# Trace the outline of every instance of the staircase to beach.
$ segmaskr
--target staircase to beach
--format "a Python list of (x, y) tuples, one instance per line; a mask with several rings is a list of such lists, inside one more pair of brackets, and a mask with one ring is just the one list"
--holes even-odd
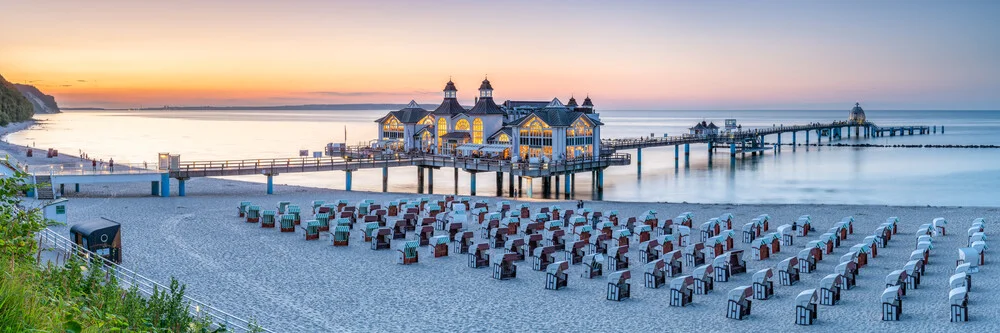
[(38, 185), (36, 189), (36, 198), (40, 200), (50, 200), (55, 199), (54, 191), (51, 184), (51, 176), (35, 176), (35, 184)]

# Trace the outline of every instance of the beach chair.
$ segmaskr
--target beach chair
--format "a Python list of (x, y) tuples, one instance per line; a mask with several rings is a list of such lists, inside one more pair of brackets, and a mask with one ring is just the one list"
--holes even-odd
[(858, 265), (859, 269), (867, 265), (868, 261), (869, 254), (871, 251), (871, 246), (868, 244), (861, 243), (863, 244), (856, 244), (850, 248), (850, 252), (855, 253), (856, 257), (855, 256), (855, 261)]
[(714, 236), (706, 239), (704, 243), (704, 251), (707, 257), (715, 257), (720, 255), (725, 252), (725, 247), (722, 241), (719, 236)]
[(813, 228), (811, 224), (811, 219), (808, 215), (804, 215), (801, 217), (792, 224), (792, 228), (793, 232), (796, 232), (798, 236), (803, 237), (807, 237), (809, 233)]
[(660, 258), (660, 251), (661, 247), (658, 240), (651, 240), (640, 243), (639, 248), (640, 248), (639, 252), (641, 263), (647, 263)]
[(575, 241), (566, 244), (564, 248), (565, 250), (565, 260), (569, 262), (573, 265), (579, 264), (583, 262), (583, 257), (586, 255), (587, 243), (586, 241)]
[(943, 217), (940, 217), (933, 219), (932, 224), (933, 228), (939, 233), (943, 236), (946, 236), (946, 231), (947, 221)]
[[(295, 224), (292, 215), (281, 215), (280, 222), (279, 220), (280, 226), (280, 232), (295, 232)], [(273, 222), (267, 227), (272, 228), (274, 227)], [(264, 222), (268, 221), (268, 219), (265, 215)], [(262, 227), (266, 224), (262, 222)]]
[(791, 224), (786, 224), (777, 227), (777, 234), (779, 234), (781, 238), (781, 245), (788, 246), (793, 246), (794, 242), (794, 236)]
[(765, 239), (756, 239), (751, 245), (751, 251), (754, 260), (765, 260), (769, 258), (770, 254), (770, 242)]
[(691, 242), (691, 236), (690, 238), (691, 231), (689, 227), (682, 225), (674, 225), (672, 233), (677, 241), (676, 245), (680, 247), (684, 246), (688, 246)]
[(336, 204), (332, 203), (328, 204), (324, 203), (324, 201), (319, 200), (317, 201), (313, 201), (313, 214), (324, 213), (329, 213), (338, 212)]
[(958, 274), (962, 273), (966, 274), (967, 279), (968, 279), (966, 288), (971, 291), (972, 281), (972, 276), (975, 272), (971, 271), (971, 267), (969, 263), (964, 263), (956, 266), (954, 274)]
[(630, 230), (626, 229), (619, 229), (617, 230), (613, 230), (611, 237), (612, 241), (611, 247), (628, 246), (629, 244), (629, 240), (632, 234)]
[(503, 246), (507, 241), (510, 235), (506, 227), (499, 227), (491, 231), (490, 239), (494, 247), (497, 248), (503, 247)]
[(949, 277), (949, 286), (951, 289), (960, 288), (958, 287), (966, 288), (966, 290), (971, 290), (971, 275), (963, 272), (959, 272), (954, 274)]
[(277, 214), (285, 214), (287, 208), (290, 204), (290, 202), (286, 201), (279, 201), (277, 204)]
[(603, 255), (599, 254), (589, 254), (584, 256), (583, 263), (586, 269), (581, 275), (583, 277), (589, 279), (599, 276), (603, 275)]
[(334, 230), (332, 244), (333, 242), (333, 246), (349, 246), (349, 239), (350, 229), (346, 226), (337, 226)]
[(448, 256), (449, 241), (448, 236), (441, 235), (432, 237), (430, 241), (432, 255), (436, 258)]
[(795, 324), (799, 325), (813, 325), (817, 317), (817, 306), (819, 295), (816, 289), (808, 289), (799, 293), (795, 298), (796, 314)]
[(880, 297), (882, 304), (882, 321), (899, 321), (902, 311), (902, 296), (906, 294), (901, 291), (901, 287), (897, 286), (888, 286), (883, 292)]
[(829, 254), (833, 252), (834, 248), (838, 246), (839, 240), (839, 236), (832, 232), (828, 232), (821, 235), (820, 239), (825, 245), (825, 250), (824, 254)]
[(590, 236), (589, 245), (589, 253), (598, 253), (607, 254), (608, 250), (607, 242), (609, 238), (606, 234), (601, 233), (597, 233)]
[(370, 211), (370, 203), (366, 201), (363, 201), (357, 204), (357, 214), (362, 215), (368, 215)]
[(816, 263), (820, 260), (818, 259), (821, 255), (821, 249), (814, 247), (808, 247), (803, 249), (798, 252), (797, 257), (799, 265), (799, 269), (800, 273), (809, 273), (813, 272), (816, 268)]
[(968, 305), (968, 290), (964, 287), (950, 289), (949, 296), (949, 301), (951, 309), (951, 322), (966, 322), (969, 320)]
[(474, 243), (474, 233), (470, 231), (464, 231), (456, 235), (454, 243), (454, 249), (455, 253), (460, 254), (464, 254), (468, 253), (471, 247)]
[(261, 213), (261, 228), (274, 228), (276, 221), (276, 212), (273, 210), (263, 210)]
[(690, 212), (684, 212), (677, 216), (674, 220), (679, 224), (687, 227), (690, 228), (692, 227), (693, 219), (694, 215)]
[(852, 261), (846, 261), (848, 262), (843, 262), (837, 265), (834, 270), (835, 273), (841, 275), (843, 283), (843, 288), (846, 290), (850, 290), (857, 285), (857, 277), (858, 271), (856, 263)]
[(434, 236), (434, 232), (433, 227), (428, 225), (423, 225), (425, 226), (421, 226), (417, 232), (417, 236), (418, 246), (426, 246), (430, 245), (430, 239)]
[(760, 223), (762, 231), (770, 231), (769, 226), (770, 216), (767, 214), (761, 214), (755, 219), (761, 221), (758, 223)]
[(743, 244), (750, 244), (755, 240), (758, 233), (756, 224), (751, 222), (752, 223), (747, 223), (743, 225), (742, 229), (743, 235)]
[(901, 295), (904, 296), (907, 294), (906, 289), (906, 283), (907, 275), (904, 270), (896, 270), (888, 274), (885, 279), (886, 287), (891, 287), (896, 286), (900, 288)]
[(508, 201), (499, 201), (495, 203), (495, 210), (503, 214), (507, 213), (511, 208), (511, 203)]
[(478, 268), (489, 267), (490, 257), (489, 249), (490, 247), (488, 243), (478, 243), (473, 247), (471, 248), (468, 254), (468, 266), (471, 268)]
[(647, 225), (638, 225), (640, 226), (635, 226), (633, 230), (638, 239), (638, 242), (645, 242), (651, 239), (652, 232), (652, 228)]
[(661, 258), (647, 263), (644, 266), (644, 286), (647, 288), (651, 288), (655, 289), (658, 288), (666, 283), (665, 263)]
[(238, 206), (238, 217), (243, 218), (245, 218), (247, 213), (248, 207), (252, 205), (252, 201), (241, 201)]
[(319, 240), (319, 227), (320, 223), (315, 220), (311, 220), (306, 223), (305, 236), (305, 240)]
[(702, 223), (699, 228), (700, 232), (700, 241), (705, 242), (708, 238), (712, 237), (717, 233), (716, 229), (717, 225), (716, 221), (710, 220), (710, 221)]
[(497, 256), (492, 264), (493, 268), (493, 279), (504, 280), (516, 278), (516, 267), (514, 264), (516, 257), (513, 253), (508, 253)]
[(731, 275), (746, 273), (747, 269), (746, 263), (743, 257), (743, 250), (735, 250), (724, 253), (723, 256), (728, 257), (728, 265)]
[(827, 240), (820, 238), (822, 239), (810, 241), (807, 244), (806, 249), (815, 248), (819, 250), (816, 254), (816, 260), (821, 262), (824, 253), (830, 253), (825, 251), (830, 248), (832, 253), (832, 244), (829, 244)]
[(689, 275), (684, 275), (671, 280), (670, 285), (670, 297), (669, 306), (683, 307), (686, 306), (692, 302), (693, 298), (694, 286), (693, 288), (694, 281), (693, 277)]
[(541, 222), (528, 222), (523, 225), (522, 229), (522, 233), (526, 236), (534, 234), (539, 234), (545, 229), (544, 227), (545, 223)]
[(986, 236), (984, 232), (976, 232), (972, 234), (972, 235), (968, 237), (967, 246), (971, 247), (973, 243), (978, 242), (985, 242), (986, 240)]
[(667, 264), (667, 277), (674, 277), (680, 275), (683, 267), (683, 263), (681, 261), (681, 250), (667, 252), (663, 257), (663, 261)]
[(705, 264), (704, 243), (695, 243), (684, 247), (683, 252), (685, 263), (688, 267), (694, 267), (700, 265)]
[(768, 300), (774, 293), (774, 288), (772, 279), (773, 275), (773, 268), (766, 268), (758, 271), (752, 276), (753, 283), (752, 287), (753, 291), (753, 298), (759, 300)]
[(541, 234), (532, 234), (524, 237), (525, 246), (525, 253), (532, 254), (536, 248), (544, 246), (544, 242), (545, 240)]
[(246, 223), (256, 223), (260, 222), (260, 216), (261, 211), (260, 206), (256, 205), (251, 205), (247, 207), (246, 218)]
[(834, 306), (840, 299), (840, 292), (843, 285), (843, 277), (839, 274), (829, 274), (820, 281), (820, 304), (823, 305)]
[(301, 223), (301, 210), (299, 206), (295, 205), (289, 205), (287, 208), (287, 215), (291, 216), (295, 225), (297, 225)]
[(617, 271), (622, 270), (627, 270), (629, 267), (628, 249), (629, 249), (627, 245), (614, 247), (608, 254), (607, 259), (609, 269)]
[(974, 273), (979, 271), (979, 267), (985, 263), (984, 251), (986, 242), (978, 241), (973, 245), (979, 245), (979, 248), (974, 247), (958, 248), (958, 260), (956, 261), (956, 265), (969, 264), (969, 271)]
[(460, 222), (451, 222), (446, 225), (447, 233), (450, 241), (454, 241), (456, 239), (456, 235), (464, 230), (464, 223)]
[(362, 237), (364, 242), (371, 242), (374, 235), (375, 229), (376, 231), (379, 227), (379, 226), (377, 222), (369, 222), (364, 224)]
[(777, 265), (779, 280), (779, 284), (786, 286), (791, 286), (800, 280), (799, 274), (800, 272), (799, 265), (799, 259), (796, 257), (791, 257), (783, 260)]
[(694, 279), (695, 293), (703, 296), (714, 289), (714, 266), (710, 264), (700, 266), (696, 267), (693, 271), (692, 276)]
[(555, 253), (557, 248), (553, 246), (547, 246), (543, 247), (535, 248), (532, 254), (532, 269), (536, 271), (544, 271), (551, 263), (555, 262)]
[(654, 231), (655, 231), (657, 236), (671, 234), (673, 234), (674, 227), (673, 226), (673, 219), (665, 219), (663, 220), (655, 220), (656, 224), (652, 226)]
[(524, 239), (520, 237), (510, 237), (504, 242), (503, 247), (506, 253), (510, 253), (515, 255), (515, 261), (523, 261), (528, 253), (533, 253), (533, 251), (526, 251), (526, 245)]
[(920, 284), (923, 267), (923, 261), (919, 259), (908, 261), (904, 266), (903, 270), (906, 272), (907, 276), (906, 282), (908, 290), (914, 290), (918, 289)]
[[(392, 235), (392, 229), (384, 227), (379, 228), (374, 230), (372, 234), (371, 242), (371, 246), (372, 250), (389, 249), (391, 244)], [(413, 243), (419, 246), (418, 241)]]
[(547, 241), (549, 245), (554, 246), (558, 248), (565, 248), (565, 231), (561, 229), (556, 229), (554, 230), (545, 230), (544, 235), (545, 241)]
[(719, 218), (718, 216), (718, 220), (722, 227), (726, 230), (731, 230), (732, 228), (732, 222), (734, 218), (734, 215), (730, 213), (723, 213)]
[(608, 278), (607, 293), (607, 300), (616, 301), (621, 301), (630, 298), (630, 281), (631, 275), (630, 271), (627, 270), (623, 271), (617, 271), (610, 274)]
[(558, 290), (567, 287), (568, 274), (565, 272), (569, 267), (568, 261), (557, 261), (547, 266), (546, 270), (546, 282), (545, 289), (554, 290)]
[(751, 286), (740, 286), (731, 290), (728, 294), (728, 303), (726, 317), (732, 319), (742, 320), (751, 313), (751, 306), (752, 302), (749, 298), (753, 292)]
[(562, 210), (560, 206), (557, 205), (549, 206), (551, 218), (554, 220), (561, 220), (562, 214), (561, 214), (563, 210)]
[(593, 232), (592, 226), (588, 225), (581, 225), (573, 227), (574, 234), (576, 235), (576, 240), (585, 241), (589, 241)]
[(712, 265), (714, 273), (714, 280), (717, 282), (727, 282), (731, 275), (728, 257), (724, 256), (718, 256), (713, 259)]
[(319, 230), (320, 232), (329, 231), (329, 226), (330, 215), (327, 213), (319, 213), (314, 216), (315, 220), (319, 222)]
[(524, 203), (523, 203), (518, 206), (518, 212), (520, 213), (518, 217), (523, 218), (530, 218), (530, 209), (528, 204)]
[[(398, 264), (405, 265), (413, 264), (418, 262), (419, 253), (418, 249), (419, 245), (416, 241), (404, 241), (397, 249), (398, 253), (397, 262)], [(444, 248), (447, 249), (447, 246)]]

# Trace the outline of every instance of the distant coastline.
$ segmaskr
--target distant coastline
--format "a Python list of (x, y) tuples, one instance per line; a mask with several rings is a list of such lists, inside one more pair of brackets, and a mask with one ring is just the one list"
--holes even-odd
[(363, 103), (361, 104), (319, 104), (297, 105), (267, 106), (174, 106), (131, 108), (110, 108), (86, 107), (62, 108), (62, 110), (89, 111), (105, 111), (128, 110), (155, 111), (178, 110), (261, 110), (391, 110), (400, 109), (406, 106), (405, 104), (387, 104)]

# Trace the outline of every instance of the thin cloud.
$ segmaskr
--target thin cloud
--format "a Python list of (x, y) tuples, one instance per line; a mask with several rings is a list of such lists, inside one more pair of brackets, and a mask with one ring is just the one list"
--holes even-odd
[(418, 91), (398, 92), (353, 92), (331, 91), (318, 91), (308, 92), (308, 94), (317, 95), (340, 97), (353, 97), (376, 96), (393, 96), (416, 95), (422, 95), (435, 93), (431, 91), (416, 90)]
[(89, 82), (86, 80), (76, 80), (77, 82), (84, 83)]

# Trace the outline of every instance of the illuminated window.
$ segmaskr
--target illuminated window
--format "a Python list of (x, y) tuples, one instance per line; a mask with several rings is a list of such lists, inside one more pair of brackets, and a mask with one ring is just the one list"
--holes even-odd
[(503, 133), (502, 133), (497, 137), (497, 141), (503, 143), (508, 143), (510, 142), (510, 138), (507, 134)]
[(483, 144), (483, 121), (479, 118), (474, 118), (473, 125), (472, 140), (474, 144)]
[(461, 119), (455, 123), (455, 130), (467, 131), (470, 129), (470, 125), (468, 121), (464, 119)]
[(434, 123), (434, 121), (432, 117), (426, 117), (421, 123), (421, 124), (426, 125), (433, 125)]
[(442, 139), (447, 133), (447, 121), (446, 119), (442, 117), (443, 118), (439, 118), (437, 127), (438, 139), (437, 146), (438, 146), (440, 150), (442, 146)]

